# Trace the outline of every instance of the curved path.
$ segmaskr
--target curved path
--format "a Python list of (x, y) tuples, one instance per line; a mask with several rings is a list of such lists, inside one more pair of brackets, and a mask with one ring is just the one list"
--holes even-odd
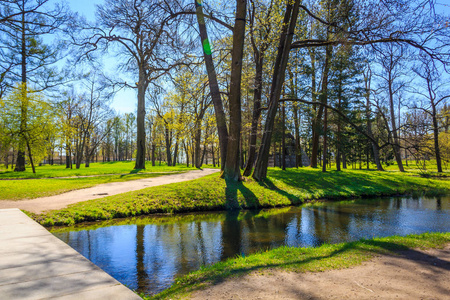
[(26, 200), (11, 201), (3, 200), (0, 201), (0, 209), (13, 208), (17, 208), (39, 214), (45, 211), (65, 208), (69, 205), (75, 203), (104, 197), (142, 189), (149, 187), (162, 185), (179, 182), (187, 181), (199, 178), (211, 174), (221, 171), (218, 169), (204, 169), (202, 170), (195, 170), (184, 173), (136, 180), (123, 182), (118, 182), (103, 184), (88, 188), (76, 190), (57, 195)]

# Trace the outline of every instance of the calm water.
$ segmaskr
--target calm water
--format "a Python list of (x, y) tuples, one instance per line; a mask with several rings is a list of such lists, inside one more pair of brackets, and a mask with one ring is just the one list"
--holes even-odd
[(323, 243), (335, 243), (379, 236), (402, 235), (432, 231), (450, 231), (450, 196), (435, 198), (388, 198), (326, 203), (315, 206), (294, 207), (233, 213), (203, 213), (168, 216), (133, 218), (84, 225), (54, 230), (53, 234), (68, 244), (118, 280), (132, 289), (151, 294), (158, 292), (170, 286), (175, 277), (197, 269), (201, 266), (214, 263), (238, 255), (246, 255), (262, 249), (274, 248), (281, 245), (298, 246), (317, 246)]

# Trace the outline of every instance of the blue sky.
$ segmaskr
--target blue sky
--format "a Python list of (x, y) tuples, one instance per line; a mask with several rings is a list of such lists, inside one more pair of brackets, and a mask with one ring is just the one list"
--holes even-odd
[(69, 4), (72, 10), (79, 13), (83, 15), (88, 19), (93, 20), (95, 15), (95, 4), (99, 4), (103, 2), (104, 1), (98, 0), (69, 0)]
[[(117, 93), (112, 101), (112, 107), (118, 112), (123, 113), (136, 112), (136, 107), (137, 101), (136, 92), (130, 89), (126, 89), (121, 91)], [(103, 3), (103, 0), (68, 0), (68, 3), (72, 11), (77, 12), (81, 15), (83, 15), (87, 20), (91, 21), (95, 21), (95, 12), (96, 8), (95, 5)], [(114, 56), (104, 58), (104, 63), (107, 64), (109, 63), (113, 65), (114, 63)]]

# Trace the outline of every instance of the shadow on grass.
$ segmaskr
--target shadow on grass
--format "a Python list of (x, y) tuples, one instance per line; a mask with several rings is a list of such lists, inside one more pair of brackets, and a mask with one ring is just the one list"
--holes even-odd
[(274, 182), (267, 178), (263, 180), (265, 181), (259, 182), (259, 185), (263, 187), (271, 190), (276, 192), (281, 195), (287, 198), (291, 201), (294, 203), (292, 204), (300, 203), (301, 201), (298, 197), (286, 191), (281, 189), (274, 184)]
[(252, 208), (258, 207), (258, 199), (254, 193), (244, 185), (241, 181), (237, 182), (231, 180), (225, 179), (226, 185), (225, 191), (226, 197), (226, 206), (225, 204), (227, 210), (232, 210), (241, 209), (241, 204), (240, 206), (238, 192), (239, 191), (243, 197), (245, 201), (244, 206), (248, 208)]
[[(332, 269), (336, 263), (338, 269), (344, 267), (358, 264), (362, 260), (356, 258), (355, 261), (348, 261), (348, 257), (352, 257), (358, 255), (364, 260), (380, 254), (396, 256), (406, 260), (412, 260), (422, 264), (448, 271), (450, 268), (446, 261), (409, 248), (399, 243), (376, 240), (361, 240), (361, 241), (342, 244), (339, 248), (322, 255), (316, 255), (314, 248), (305, 249), (303, 248), (283, 248), (277, 253), (280, 248), (271, 251), (271, 255), (267, 255), (267, 260), (271, 259), (283, 262), (277, 263), (266, 262), (262, 259), (256, 262), (249, 261), (247, 264), (252, 264), (248, 267), (242, 267), (243, 263), (231, 260), (208, 267), (199, 274), (184, 277), (179, 279), (178, 283), (167, 290), (147, 299), (166, 299), (178, 294), (188, 293), (196, 291), (212, 285), (216, 285), (221, 283), (228, 278), (235, 276), (241, 276), (256, 271), (273, 268), (293, 268), (299, 271), (307, 271), (312, 269), (308, 264), (318, 265), (323, 261), (323, 269)], [(321, 248), (317, 248), (317, 253), (320, 253)], [(288, 256), (296, 258), (290, 260)], [(286, 253), (282, 250), (286, 249)]]
[[(269, 171), (269, 177), (282, 183), (294, 189), (297, 189), (312, 195), (318, 194), (327, 195), (327, 198), (331, 198), (350, 197), (354, 195), (375, 195), (394, 192), (402, 180), (401, 178), (387, 178), (384, 173), (376, 173), (370, 172), (370, 174), (364, 171), (345, 171), (341, 172), (335, 171), (329, 171), (324, 173), (314, 169), (306, 169), (296, 170), (294, 169), (283, 172)], [(420, 188), (423, 185), (412, 184)]]

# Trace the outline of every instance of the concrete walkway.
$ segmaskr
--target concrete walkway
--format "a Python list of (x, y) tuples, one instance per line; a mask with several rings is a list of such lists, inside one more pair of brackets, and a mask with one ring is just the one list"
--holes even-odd
[(81, 255), (17, 209), (5, 209), (0, 211), (0, 299), (22, 300), (29, 299), (73, 299), (79, 300), (98, 299), (137, 300), (142, 299)]
[(204, 169), (202, 170), (195, 170), (184, 173), (171, 175), (166, 175), (158, 177), (135, 180), (131, 181), (102, 184), (89, 188), (76, 190), (61, 194), (52, 196), (26, 200), (11, 201), (3, 200), (0, 201), (0, 209), (13, 208), (17, 208), (39, 214), (45, 211), (64, 208), (71, 204), (118, 194), (143, 189), (149, 187), (192, 180), (221, 171), (217, 169)]

